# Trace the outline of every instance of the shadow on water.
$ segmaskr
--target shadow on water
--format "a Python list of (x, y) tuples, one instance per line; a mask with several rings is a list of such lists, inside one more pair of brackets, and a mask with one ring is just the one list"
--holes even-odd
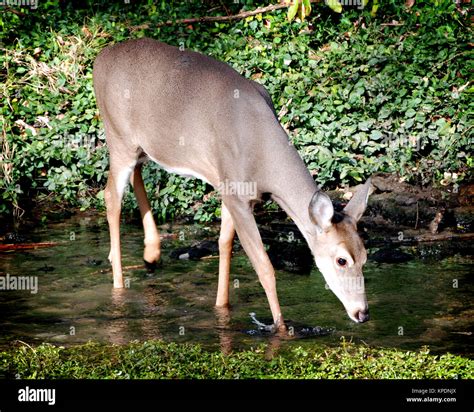
[(198, 261), (176, 260), (168, 257), (171, 250), (206, 236), (217, 235), (217, 227), (180, 226), (172, 229), (173, 233), (183, 232), (185, 241), (168, 238), (162, 242), (164, 260), (161, 268), (151, 275), (141, 268), (143, 243), (141, 227), (125, 224), (122, 229), (123, 266), (131, 267), (123, 273), (130, 287), (123, 290), (113, 290), (111, 273), (107, 259), (109, 245), (107, 225), (102, 217), (74, 217), (64, 222), (51, 224), (31, 232), (31, 240), (59, 242), (54, 247), (0, 254), (0, 276), (37, 278), (39, 290), (0, 290), (0, 345), (7, 345), (16, 339), (31, 343), (48, 342), (65, 345), (96, 341), (123, 344), (132, 340), (163, 339), (167, 341), (200, 343), (206, 347), (220, 348), (225, 352), (238, 348), (246, 348), (262, 343), (269, 343), (269, 350), (280, 345), (294, 345), (337, 344), (342, 337), (370, 345), (414, 349), (427, 345), (435, 352), (448, 351), (472, 356), (473, 303), (472, 262), (465, 257), (455, 256), (441, 260), (419, 260), (398, 264), (380, 264), (369, 261), (365, 268), (366, 286), (372, 321), (358, 325), (349, 320), (340, 302), (326, 287), (322, 277), (315, 268), (310, 276), (301, 276), (281, 271), (277, 273), (280, 300), (290, 334), (280, 338), (262, 330), (252, 321), (251, 312), (258, 322), (270, 323), (270, 314), (263, 289), (243, 252), (236, 253), (232, 265), (230, 298), (233, 307), (229, 310), (213, 308), (217, 284), (218, 259), (214, 258)]

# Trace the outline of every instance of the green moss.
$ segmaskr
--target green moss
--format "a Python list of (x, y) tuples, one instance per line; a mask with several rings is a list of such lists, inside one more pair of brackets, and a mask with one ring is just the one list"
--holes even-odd
[(308, 350), (298, 347), (282, 351), (267, 360), (264, 346), (249, 350), (239, 351), (226, 355), (216, 351), (207, 351), (198, 345), (169, 343), (161, 341), (149, 341), (141, 343), (134, 342), (121, 346), (93, 343), (67, 348), (44, 344), (34, 348), (24, 345), (13, 347), (0, 353), (0, 371), (5, 376), (11, 378), (41, 378), (64, 379), (69, 378), (130, 379), (248, 379), (252, 378), (289, 379), (445, 379), (459, 378), (468, 379), (474, 378), (474, 360), (450, 354), (438, 356), (430, 354), (428, 349), (417, 351), (402, 351), (395, 349), (373, 348), (344, 342), (338, 347), (316, 346)]

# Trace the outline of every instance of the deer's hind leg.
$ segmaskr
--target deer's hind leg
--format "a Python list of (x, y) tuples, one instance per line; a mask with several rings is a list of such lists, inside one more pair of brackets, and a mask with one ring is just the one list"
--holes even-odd
[(134, 169), (130, 179), (139, 207), (144, 230), (144, 252), (143, 256), (145, 265), (149, 271), (154, 270), (158, 261), (159, 261), (161, 254), (159, 234), (154, 220), (150, 205), (145, 189), (141, 173), (142, 164), (137, 164)]

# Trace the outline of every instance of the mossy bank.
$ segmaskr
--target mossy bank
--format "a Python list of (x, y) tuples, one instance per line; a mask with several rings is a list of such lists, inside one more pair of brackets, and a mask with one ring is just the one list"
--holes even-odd
[(263, 345), (253, 349), (224, 354), (219, 351), (208, 351), (198, 345), (169, 343), (161, 341), (147, 341), (142, 343), (134, 342), (121, 346), (92, 343), (67, 348), (45, 344), (35, 347), (22, 344), (0, 352), (0, 374), (7, 378), (36, 379), (88, 379), (266, 379), (470, 379), (474, 378), (474, 360), (450, 354), (432, 355), (427, 348), (416, 351), (403, 351), (395, 349), (375, 348), (343, 342), (337, 348), (316, 345), (312, 348), (295, 347), (280, 351), (269, 358), (268, 353)]

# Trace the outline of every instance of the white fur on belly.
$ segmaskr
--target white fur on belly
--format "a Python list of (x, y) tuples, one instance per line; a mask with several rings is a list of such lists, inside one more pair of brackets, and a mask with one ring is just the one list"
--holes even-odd
[(190, 169), (186, 168), (178, 167), (174, 167), (168, 166), (160, 162), (148, 155), (148, 157), (160, 166), (166, 171), (169, 173), (172, 173), (187, 177), (192, 177), (200, 179), (209, 184), (210, 184), (208, 180), (205, 177), (198, 173)]

